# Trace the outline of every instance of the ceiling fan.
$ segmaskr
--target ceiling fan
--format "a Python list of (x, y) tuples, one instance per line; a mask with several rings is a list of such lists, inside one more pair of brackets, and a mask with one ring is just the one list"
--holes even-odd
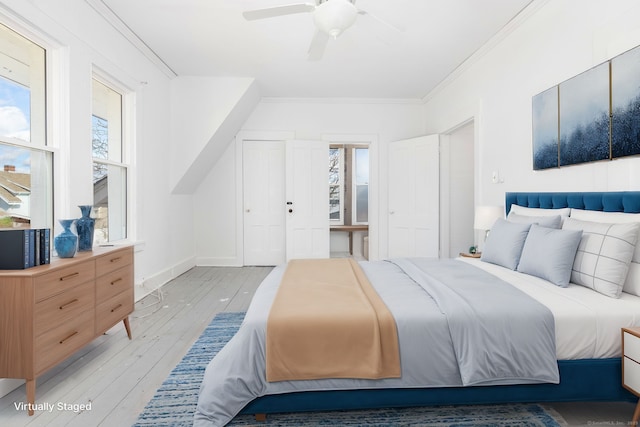
[(286, 15), (302, 13), (313, 13), (315, 25), (317, 29), (308, 51), (310, 60), (318, 60), (322, 58), (329, 38), (336, 38), (355, 23), (357, 15), (367, 15), (387, 26), (401, 32), (400, 29), (363, 10), (356, 8), (354, 0), (315, 0), (315, 3), (302, 3), (245, 11), (242, 16), (249, 21), (276, 17)]

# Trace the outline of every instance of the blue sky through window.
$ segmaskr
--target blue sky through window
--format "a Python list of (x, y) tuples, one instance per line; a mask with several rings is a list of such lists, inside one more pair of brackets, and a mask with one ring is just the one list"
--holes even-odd
[[(26, 141), (30, 141), (30, 90), (23, 86), (3, 77), (0, 77), (0, 136), (20, 139)], [(30, 173), (30, 150), (23, 148), (0, 144), (0, 168), (4, 168), (4, 165), (12, 165), (16, 167), (16, 172), (26, 173)]]

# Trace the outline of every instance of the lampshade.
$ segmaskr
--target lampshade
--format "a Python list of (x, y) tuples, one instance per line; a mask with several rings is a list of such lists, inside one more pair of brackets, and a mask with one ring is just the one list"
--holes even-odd
[(504, 207), (500, 206), (478, 206), (475, 208), (474, 225), (474, 229), (481, 230), (485, 231), (490, 229), (498, 218), (503, 218)]
[(354, 23), (357, 16), (357, 10), (353, 3), (347, 0), (327, 0), (317, 6), (314, 13), (314, 20), (317, 28), (335, 39), (345, 30)]

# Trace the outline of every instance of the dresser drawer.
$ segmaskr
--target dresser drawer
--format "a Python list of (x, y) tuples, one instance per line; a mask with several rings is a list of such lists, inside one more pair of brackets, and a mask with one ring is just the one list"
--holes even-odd
[(640, 363), (640, 337), (632, 334), (624, 330), (623, 335), (623, 346), (624, 356), (628, 357)]
[(47, 333), (42, 335), (35, 340), (35, 372), (38, 373), (51, 367), (64, 359), (90, 341), (95, 337), (94, 330), (94, 310), (89, 310), (82, 313), (67, 323), (58, 326)]
[(64, 292), (38, 302), (35, 306), (35, 335), (36, 337), (45, 332), (56, 327), (70, 322), (83, 312), (89, 310), (93, 311), (95, 303), (95, 295), (93, 283), (94, 282), (90, 281), (67, 290)]
[(133, 287), (132, 279), (133, 275), (133, 264), (129, 264), (124, 267), (108, 273), (98, 278), (96, 282), (96, 301), (100, 302), (105, 301), (110, 298)]
[(105, 301), (98, 304), (96, 310), (96, 335), (104, 332), (133, 312), (134, 302), (134, 293), (132, 288), (129, 289)]
[(48, 273), (39, 276), (34, 279), (35, 297), (35, 301), (40, 301), (54, 295), (65, 291), (85, 282), (94, 280), (95, 274), (95, 265), (93, 260), (86, 260), (88, 261), (76, 263), (68, 267), (60, 268)]
[(640, 393), (640, 364), (632, 360), (627, 357), (623, 357), (623, 383), (626, 387), (631, 389), (635, 394)]
[(112, 252), (106, 255), (98, 257), (96, 260), (96, 276), (99, 277), (120, 268), (133, 263), (133, 249), (130, 247), (126, 247)]

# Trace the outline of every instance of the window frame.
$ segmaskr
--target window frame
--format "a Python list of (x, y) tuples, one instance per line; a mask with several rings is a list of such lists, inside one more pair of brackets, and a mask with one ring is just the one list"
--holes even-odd
[[(333, 219), (329, 217), (330, 224), (335, 225), (344, 225), (344, 220), (345, 186), (344, 181), (345, 177), (344, 170), (344, 146), (341, 144), (330, 144), (329, 149), (338, 149), (338, 183), (336, 184), (329, 183), (329, 194), (331, 194), (331, 187), (338, 186), (339, 214), (337, 219)], [(329, 202), (331, 199), (329, 197)]]
[[(357, 203), (356, 190), (358, 186), (356, 176), (356, 161), (355, 150), (361, 148), (365, 148), (370, 151), (371, 147), (370, 142), (348, 141), (343, 142), (330, 142), (329, 149), (339, 149), (340, 154), (339, 158), (340, 184), (340, 192), (339, 196), (340, 204), (340, 219), (338, 220), (329, 218), (331, 225), (345, 225), (345, 210), (346, 203), (349, 203), (350, 221), (350, 225), (368, 225), (370, 221), (357, 221), (356, 201)], [(350, 196), (348, 201), (346, 196), (347, 185), (349, 186)], [(350, 177), (346, 177), (346, 169), (348, 168)], [(367, 184), (367, 188), (370, 188), (370, 178)], [(347, 150), (351, 152), (348, 156), (346, 153)], [(348, 157), (349, 165), (346, 165)], [(369, 157), (369, 165), (371, 160)], [(335, 184), (328, 184), (331, 186)]]
[[(351, 223), (354, 225), (368, 225), (370, 221), (357, 221), (357, 206), (357, 188), (366, 185), (367, 189), (367, 199), (369, 199), (369, 188), (370, 176), (366, 184), (358, 184), (357, 179), (357, 157), (355, 153), (357, 149), (367, 149), (368, 153), (366, 154), (369, 160), (369, 151), (370, 149), (369, 144), (350, 144), (349, 148), (353, 151), (351, 170), (352, 174), (351, 203), (351, 211), (352, 215)], [(367, 220), (368, 218), (369, 209), (367, 202)]]
[[(61, 92), (54, 89), (62, 76), (60, 68), (60, 58), (59, 47), (50, 40), (40, 34), (40, 32), (7, 11), (3, 10), (0, 14), (0, 24), (27, 40), (44, 51), (42, 67), (44, 72), (42, 79), (35, 85), (28, 85), (31, 92), (35, 86), (39, 92), (42, 104), (41, 109), (35, 110), (30, 102), (29, 140), (0, 135), (0, 144), (43, 154), (49, 158), (47, 165), (48, 173), (45, 193), (42, 197), (42, 205), (47, 207), (39, 219), (37, 214), (35, 220), (32, 211), (33, 204), (30, 196), (29, 223), (31, 228), (46, 228), (53, 229), (54, 221), (56, 217), (56, 190), (58, 181), (59, 161), (57, 142), (62, 139), (56, 134), (61, 130), (56, 119), (59, 115), (54, 106), (54, 102), (60, 99), (56, 96)], [(38, 119), (34, 132), (34, 117)]]
[[(95, 80), (120, 95), (120, 161), (107, 158), (94, 157), (92, 148), (91, 155), (92, 169), (94, 163), (102, 164), (108, 168), (115, 167), (122, 169), (126, 180), (123, 188), (126, 193), (121, 199), (125, 205), (123, 210), (125, 217), (123, 222), (125, 229), (125, 234), (123, 238), (114, 240), (108, 237), (106, 241), (95, 240), (96, 244), (112, 242), (132, 241), (134, 234), (133, 223), (133, 210), (131, 205), (132, 193), (133, 168), (132, 166), (135, 116), (134, 118), (135, 92), (111, 77), (94, 64), (90, 78), (92, 88)], [(92, 104), (88, 117), (91, 123), (95, 115)], [(88, 140), (92, 142), (93, 124), (89, 123), (90, 134)], [(91, 89), (91, 102), (93, 103), (93, 89)], [(91, 176), (93, 188), (93, 172)]]

